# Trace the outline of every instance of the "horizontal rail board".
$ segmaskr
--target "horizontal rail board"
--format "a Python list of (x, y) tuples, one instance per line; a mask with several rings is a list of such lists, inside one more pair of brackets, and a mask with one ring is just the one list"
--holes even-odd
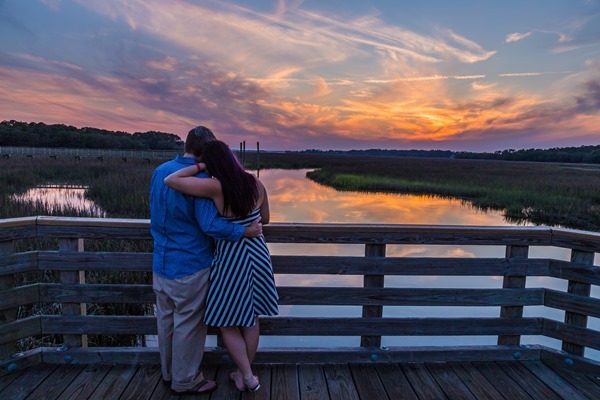
[(72, 252), (50, 251), (40, 251), (38, 256), (39, 268), (43, 270), (99, 271), (105, 271), (152, 272), (152, 253), (112, 252)]
[(559, 247), (563, 247), (578, 250), (594, 252), (600, 253), (600, 233), (596, 232), (583, 231), (557, 228), (552, 228), (552, 234), (551, 245)]
[(54, 226), (42, 225), (37, 225), (37, 237), (64, 238), (102, 239), (121, 239), (144, 240), (153, 240), (148, 228), (136, 228), (101, 226), (81, 226), (71, 227), (58, 225)]
[(37, 237), (37, 228), (34, 224), (30, 226), (25, 226), (3, 227), (0, 230), (0, 241), (5, 241), (23, 239), (29, 239)]
[(541, 360), (545, 363), (560, 369), (565, 369), (579, 374), (590, 375), (595, 381), (599, 375), (600, 377), (600, 362), (583, 357), (556, 350), (543, 346), (539, 346), (541, 351)]
[[(272, 259), (274, 272), (282, 274), (301, 274), (305, 275), (322, 274), (351, 275), (412, 275), (435, 276), (439, 275), (458, 276), (545, 276), (549, 274), (550, 259), (467, 258), (426, 258), (370, 257), (318, 256), (291, 256), (273, 255)], [(76, 252), (40, 251), (38, 257), (39, 267), (43, 270), (126, 271), (152, 271), (152, 253), (100, 252)]]
[(41, 316), (34, 316), (31, 317), (20, 319), (4, 324), (0, 325), (0, 343), (7, 343), (31, 336), (42, 334), (41, 323)]
[[(544, 288), (520, 289), (479, 289), (373, 288), (321, 287), (283, 287), (278, 287), (279, 305), (342, 305), (423, 306), (464, 306), (543, 305)], [(155, 296), (151, 285), (111, 284), (40, 284), (41, 302), (96, 303), (113, 303), (117, 300), (122, 303), (155, 303)]]
[(124, 303), (128, 304), (151, 303), (155, 303), (156, 299), (151, 285), (129, 284), (41, 284), (40, 289), (40, 295), (42, 302), (87, 303)]
[(448, 245), (540, 245), (551, 245), (551, 228), (525, 227), (501, 227), (421, 225), (381, 225), (349, 224), (271, 224), (264, 227), (264, 233), (267, 241), (273, 243), (299, 243), (394, 244), (425, 244)]
[(543, 318), (543, 335), (568, 342), (598, 350), (600, 350), (600, 332), (593, 330), (575, 326), (554, 320)]
[(554, 290), (549, 289), (545, 289), (545, 296), (544, 305), (550, 307), (576, 313), (590, 316), (600, 318), (600, 299), (586, 296), (580, 296)]
[(15, 309), (21, 306), (33, 304), (40, 301), (39, 284), (33, 284), (7, 289), (0, 291), (0, 310)]
[(38, 251), (31, 251), (29, 252), (17, 253), (0, 256), (0, 276), (11, 275), (17, 273), (21, 273), (34, 271), (38, 269)]
[(543, 305), (544, 289), (539, 288), (529, 289), (448, 289), (426, 288), (359, 288), (317, 287), (282, 287), (278, 288), (280, 298), (280, 304), (291, 305), (370, 305), (393, 306), (466, 306)]
[[(390, 347), (385, 350), (374, 348), (345, 347), (339, 348), (261, 348), (256, 356), (255, 363), (371, 363), (406, 362), (426, 362), (443, 361), (447, 362), (470, 361), (507, 361), (514, 360), (517, 352), (520, 360), (540, 360), (540, 347), (532, 346), (525, 348), (514, 346), (490, 346), (430, 347), (416, 346), (414, 347)], [(57, 352), (55, 348), (47, 347), (42, 349), (44, 362), (54, 364), (65, 364), (65, 355), (71, 356), (73, 364), (160, 364), (160, 359), (158, 348), (141, 348), (137, 347), (111, 348), (71, 348), (64, 352)], [(222, 348), (207, 347), (203, 359), (203, 364), (221, 364), (225, 362), (231, 362), (226, 351)]]
[(396, 257), (355, 257), (333, 256), (280, 256), (274, 255), (272, 260), (275, 273), (290, 274), (327, 274), (350, 275), (411, 275), (434, 276), (440, 275), (457, 276), (546, 276), (549, 272), (549, 260), (545, 259), (469, 258), (426, 258)]
[(600, 267), (594, 266), (587, 266), (571, 262), (558, 260), (550, 260), (550, 276), (557, 278), (576, 281), (596, 285), (600, 285)]
[[(516, 319), (498, 318), (338, 318), (265, 317), (260, 319), (262, 335), (299, 336), (351, 336), (372, 335), (393, 336), (496, 335), (502, 334), (515, 335), (537, 335), (542, 333), (542, 318), (520, 318)], [(156, 334), (156, 317), (146, 316), (42, 316), (42, 334)], [(214, 329), (210, 331), (216, 333)]]

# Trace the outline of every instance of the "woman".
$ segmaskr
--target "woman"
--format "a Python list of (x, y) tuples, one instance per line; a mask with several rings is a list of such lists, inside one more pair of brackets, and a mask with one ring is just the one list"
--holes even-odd
[[(277, 297), (269, 251), (262, 236), (254, 239), (242, 238), (239, 242), (216, 241), (216, 249), (210, 276), (210, 283), (204, 320), (207, 325), (219, 327), (223, 341), (238, 369), (229, 376), (240, 391), (248, 390), (255, 391), (261, 387), (258, 378), (252, 373), (251, 364), (257, 351), (260, 333), (257, 315), (278, 315)], [(221, 216), (246, 226), (256, 219), (260, 217), (263, 224), (268, 224), (270, 217), (268, 199), (266, 191), (262, 183), (250, 173), (246, 172), (230, 149), (224, 142), (214, 140), (204, 145), (202, 156), (204, 162), (180, 170), (168, 176), (163, 182), (170, 187), (189, 195), (208, 198), (213, 200)], [(199, 178), (195, 176), (204, 169), (213, 179)]]

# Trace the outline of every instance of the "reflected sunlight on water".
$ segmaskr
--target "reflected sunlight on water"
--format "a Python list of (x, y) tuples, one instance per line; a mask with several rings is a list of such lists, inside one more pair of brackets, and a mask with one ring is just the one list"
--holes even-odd
[(69, 210), (73, 210), (84, 215), (94, 217), (106, 217), (106, 213), (97, 205), (92, 201), (85, 197), (86, 187), (66, 185), (49, 185), (29, 189), (23, 193), (10, 196), (14, 201), (38, 203), (45, 209), (50, 210), (58, 210), (62, 211)]

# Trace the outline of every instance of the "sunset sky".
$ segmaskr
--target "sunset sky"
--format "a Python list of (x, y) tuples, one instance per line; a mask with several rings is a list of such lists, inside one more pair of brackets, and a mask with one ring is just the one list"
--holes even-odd
[(130, 132), (156, 130), (184, 136), (190, 128), (201, 123), (213, 129), (219, 138), (234, 146), (245, 139), (249, 149), (259, 140), (263, 149), (366, 149), (371, 148), (488, 151), (600, 144), (600, 0), (407, 1), (393, 0), (239, 0), (235, 1), (171, 0), (0, 0), (0, 119), (94, 127)]

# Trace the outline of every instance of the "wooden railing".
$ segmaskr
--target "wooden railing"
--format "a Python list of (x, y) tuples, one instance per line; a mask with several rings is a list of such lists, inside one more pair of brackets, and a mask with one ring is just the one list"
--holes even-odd
[[(600, 363), (584, 357), (586, 348), (600, 350), (600, 332), (587, 327), (588, 316), (600, 318), (600, 299), (589, 296), (591, 285), (600, 285), (600, 267), (594, 265), (594, 254), (600, 251), (600, 233), (541, 227), (488, 227), (397, 225), (299, 224), (271, 224), (263, 229), (268, 243), (299, 244), (359, 244), (365, 246), (364, 256), (272, 255), (275, 274), (322, 275), (357, 275), (363, 277), (364, 287), (278, 287), (281, 305), (349, 305), (362, 307), (362, 317), (298, 317), (282, 316), (261, 318), (261, 334), (266, 335), (297, 336), (360, 336), (360, 346), (339, 348), (286, 348), (260, 349), (257, 362), (354, 362), (542, 359), (587, 372), (600, 370)], [(87, 346), (86, 335), (107, 334), (156, 335), (155, 316), (105, 315), (86, 315), (86, 303), (120, 303), (153, 304), (154, 295), (150, 284), (85, 284), (85, 273), (91, 271), (151, 271), (152, 255), (148, 253), (84, 251), (84, 242), (90, 239), (151, 240), (148, 220), (39, 217), (0, 220), (0, 355), (2, 372), (40, 362), (115, 363), (158, 362), (157, 349), (149, 347), (103, 348)], [(505, 246), (505, 258), (386, 257), (386, 246), (392, 244), (482, 246)], [(385, 286), (385, 276), (486, 276), (503, 277), (503, 287), (495, 289), (396, 288)], [(399, 318), (382, 316), (386, 306), (500, 306), (498, 318), (452, 317), (450, 308), (445, 318)], [(497, 336), (497, 346), (381, 347), (382, 336), (416, 336)], [(60, 349), (45, 347), (18, 353), (17, 340), (42, 335), (63, 335)], [(35, 283), (15, 287), (15, 275), (34, 271), (57, 271), (61, 283)], [(15, 241), (52, 237), (59, 240), (58, 250), (37, 250), (15, 253)], [(530, 245), (571, 249), (571, 261), (542, 258), (527, 258)], [(16, 318), (19, 307), (38, 303), (61, 304), (61, 314)], [(527, 276), (559, 278), (568, 281), (568, 291), (526, 287)], [(523, 317), (525, 306), (544, 306), (564, 311), (564, 320), (558, 321), (541, 316)], [(542, 335), (562, 341), (562, 350), (539, 345), (521, 345), (522, 335)], [(218, 347), (207, 351), (206, 360), (227, 360), (226, 352)]]

